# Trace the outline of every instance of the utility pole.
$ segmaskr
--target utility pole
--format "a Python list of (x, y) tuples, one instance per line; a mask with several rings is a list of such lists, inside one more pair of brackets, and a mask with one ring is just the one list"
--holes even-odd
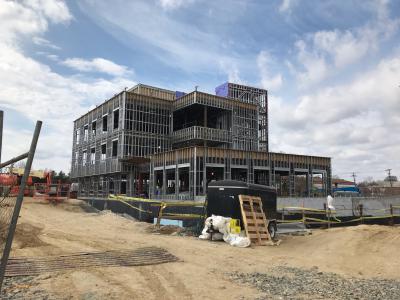
[(387, 169), (384, 171), (388, 172), (388, 179), (390, 183), (390, 186), (393, 187), (392, 181), (391, 172), (392, 169)]
[(353, 177), (354, 184), (356, 187), (356, 178), (357, 176), (354, 171), (351, 176)]

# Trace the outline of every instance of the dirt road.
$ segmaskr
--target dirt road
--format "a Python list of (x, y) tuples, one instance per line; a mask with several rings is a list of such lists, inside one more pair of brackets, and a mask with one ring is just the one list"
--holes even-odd
[(44, 274), (35, 279), (30, 289), (46, 291), (52, 298), (71, 299), (252, 299), (262, 296), (261, 292), (251, 285), (239, 283), (231, 279), (231, 273), (265, 273), (268, 269), (279, 266), (296, 267), (304, 269), (317, 269), (323, 272), (332, 272), (340, 275), (361, 278), (377, 277), (400, 280), (400, 257), (396, 254), (400, 246), (400, 227), (362, 226), (313, 231), (311, 236), (296, 236), (284, 237), (280, 247), (234, 248), (222, 242), (201, 241), (194, 237), (163, 235), (149, 233), (149, 224), (141, 223), (110, 213), (95, 213), (80, 200), (72, 200), (56, 206), (31, 199), (26, 199), (21, 212), (15, 241), (13, 245), (12, 256), (45, 256), (87, 251), (134, 249), (146, 246), (155, 246), (164, 248), (179, 258), (179, 262), (148, 266), (134, 267), (114, 267), (71, 270), (54, 274)]

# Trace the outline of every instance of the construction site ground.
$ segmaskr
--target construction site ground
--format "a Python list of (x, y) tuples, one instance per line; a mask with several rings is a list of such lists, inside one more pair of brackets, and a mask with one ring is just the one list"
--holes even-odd
[[(146, 266), (85, 268), (53, 273), (45, 273), (38, 276), (6, 278), (3, 297), (16, 298), (79, 299), (355, 299), (368, 299), (374, 292), (361, 288), (369, 289), (374, 282), (379, 284), (375, 299), (400, 299), (400, 257), (398, 253), (400, 246), (400, 227), (393, 227), (374, 225), (363, 225), (322, 230), (314, 230), (311, 236), (283, 236), (281, 246), (260, 246), (248, 248), (234, 248), (223, 242), (204, 241), (192, 236), (181, 236), (171, 232), (154, 232), (153, 225), (136, 221), (107, 211), (98, 212), (81, 200), (71, 200), (55, 205), (26, 197), (21, 211), (11, 257), (56, 255), (80, 252), (133, 249), (152, 246), (164, 248), (179, 258), (178, 262)], [(337, 278), (356, 287), (362, 291), (353, 291), (347, 298), (348, 288), (341, 296), (340, 291), (330, 296)], [(327, 291), (312, 291), (313, 287), (319, 288), (327, 284)], [(302, 286), (303, 281), (309, 285)]]

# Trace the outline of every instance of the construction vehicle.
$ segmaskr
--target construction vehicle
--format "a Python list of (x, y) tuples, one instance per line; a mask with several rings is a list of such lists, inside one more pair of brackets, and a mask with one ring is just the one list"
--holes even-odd
[[(24, 169), (20, 168), (9, 168), (9, 171), (6, 173), (1, 173), (0, 176), (0, 186), (7, 186), (11, 188), (10, 193), (10, 195), (16, 195), (19, 193), (20, 185)], [(40, 171), (32, 171), (29, 176), (27, 180), (26, 186), (24, 190), (24, 196), (30, 196), (32, 197), (34, 193), (34, 187), (33, 185), (34, 179), (32, 179), (38, 177), (41, 178)]]
[[(53, 183), (52, 176), (53, 170), (31, 170), (30, 175), (27, 180), (26, 186), (24, 190), (24, 196), (32, 197), (38, 199), (44, 199), (53, 203), (57, 203), (69, 198), (70, 188), (70, 184), (61, 183), (60, 181), (57, 183)], [(18, 195), (20, 187), (20, 182), (24, 172), (24, 168), (18, 168), (10, 167), (7, 173), (0, 173), (0, 187), (10, 187), (10, 195)], [(39, 181), (46, 181), (44, 183)]]
[(56, 204), (61, 202), (69, 198), (70, 188), (70, 184), (61, 183), (60, 181), (57, 183), (53, 183), (52, 176), (52, 171), (44, 171), (44, 178), (46, 179), (46, 183), (34, 183), (34, 199), (43, 199), (51, 203)]

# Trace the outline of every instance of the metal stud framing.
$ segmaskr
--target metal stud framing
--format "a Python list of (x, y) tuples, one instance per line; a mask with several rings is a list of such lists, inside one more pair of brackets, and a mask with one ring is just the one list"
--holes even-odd
[(330, 158), (294, 155), (268, 152), (268, 107), (266, 90), (228, 83), (225, 88), (227, 92), (223, 97), (195, 91), (177, 98), (175, 92), (140, 84), (116, 95), (75, 121), (72, 154), (71, 176), (79, 183), (80, 195), (106, 198), (109, 193), (123, 193), (134, 195), (187, 199), (204, 195), (209, 181), (217, 179), (234, 179), (275, 186), (282, 186), (282, 176), (289, 178), (288, 195), (295, 195), (295, 179), (297, 174), (306, 175), (309, 193), (313, 174), (322, 174), (326, 194), (329, 190), (331, 177)]

